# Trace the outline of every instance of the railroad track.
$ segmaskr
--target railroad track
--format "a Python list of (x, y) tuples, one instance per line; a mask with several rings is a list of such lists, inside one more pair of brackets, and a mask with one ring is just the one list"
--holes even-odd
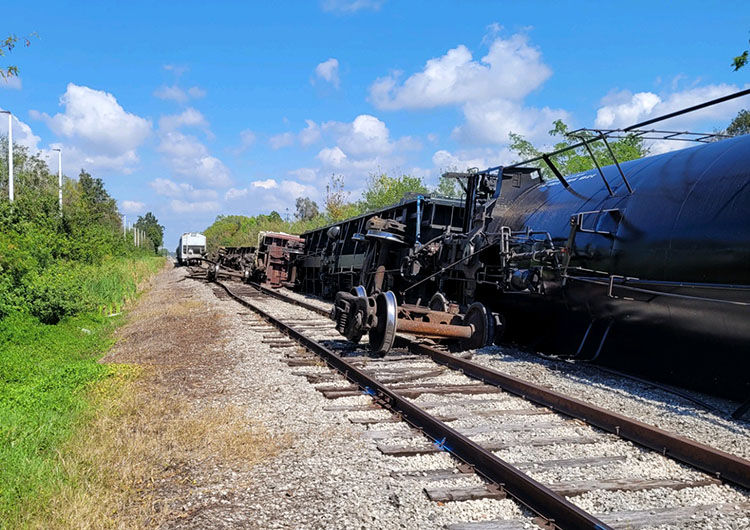
[[(454, 524), (453, 530), (480, 530), (518, 528), (531, 521), (544, 528), (638, 528), (658, 524), (683, 525), (703, 516), (741, 520), (750, 508), (750, 462), (707, 446), (473, 363), (468, 359), (399, 336), (398, 348), (384, 358), (370, 357), (367, 351), (342, 340), (324, 307), (260, 286), (216, 281), (215, 293), (234, 300), (258, 314), (254, 328), (265, 333), (268, 346), (282, 349), (286, 362), (330, 400), (369, 393), (374, 403), (367, 405), (332, 405), (329, 409), (355, 415), (349, 420), (368, 426), (366, 434), (383, 454), (402, 458), (446, 451), (457, 459), (456, 467), (396, 474), (399, 479), (421, 482), (428, 497), (436, 502), (511, 497), (524, 506), (527, 519)], [(570, 499), (583, 495), (595, 496), (594, 504), (607, 505), (610, 497), (646, 491), (695, 491), (694, 501), (671, 508), (619, 511), (601, 514), (587, 512)], [(700, 490), (724, 482), (740, 492), (732, 502), (701, 502)], [(319, 365), (317, 357), (339, 373), (322, 374), (306, 368)], [(369, 411), (380, 408), (391, 410), (393, 417), (368, 416)], [(288, 304), (296, 305), (295, 318), (289, 318)], [(284, 312), (276, 300), (284, 301)]]

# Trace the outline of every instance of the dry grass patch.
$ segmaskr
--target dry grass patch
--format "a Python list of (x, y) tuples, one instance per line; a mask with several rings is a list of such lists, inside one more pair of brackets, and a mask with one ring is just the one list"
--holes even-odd
[(98, 386), (92, 393), (97, 402), (96, 412), (80, 430), (78, 435), (61, 450), (59, 463), (66, 479), (58, 485), (59, 491), (43, 511), (27, 522), (32, 528), (151, 528), (178, 517), (181, 503), (199, 483), (198, 468), (229, 469), (238, 472), (245, 471), (261, 460), (274, 456), (289, 440), (274, 439), (260, 425), (249, 420), (243, 410), (232, 406), (213, 407), (197, 410), (179, 398), (161, 395), (154, 391), (153, 374), (137, 376), (139, 369), (125, 367), (117, 376)]
[(103, 361), (117, 363), (112, 375), (90, 389), (91, 411), (80, 423), (73, 438), (60, 448), (58, 462), (61, 472), (52, 497), (25, 514), (23, 525), (30, 528), (152, 528), (186, 516), (182, 509), (186, 500), (200, 488), (220, 481), (230, 488), (241, 488), (242, 484), (221, 479), (247, 470), (260, 461), (272, 457), (292, 442), (287, 438), (274, 438), (258, 423), (251, 420), (244, 409), (229, 405), (211, 405), (223, 399), (224, 383), (221, 378), (237, 360), (226, 348), (228, 323), (225, 316), (204, 301), (193, 298), (194, 288), (186, 283), (157, 281), (153, 289), (145, 294), (129, 314), (128, 324), (118, 332), (118, 342)]

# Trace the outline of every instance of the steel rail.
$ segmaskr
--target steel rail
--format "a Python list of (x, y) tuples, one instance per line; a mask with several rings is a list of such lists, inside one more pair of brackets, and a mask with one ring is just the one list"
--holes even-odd
[[(426, 355), (436, 362), (462, 372), (470, 377), (498, 387), (561, 413), (581, 420), (591, 425), (662, 454), (668, 457), (713, 475), (726, 482), (750, 489), (750, 461), (686, 438), (668, 432), (642, 422), (522, 380), (468, 360), (413, 341), (400, 335), (401, 339), (409, 343), (409, 348), (412, 353)], [(263, 288), (267, 292), (282, 300), (302, 306), (322, 314), (328, 314), (325, 310)]]
[(436, 362), (462, 372), (466, 375), (492, 385), (568, 416), (582, 420), (591, 425), (658, 452), (666, 456), (713, 475), (722, 480), (746, 488), (750, 488), (750, 461), (684, 437), (673, 434), (659, 428), (565, 395), (550, 389), (539, 386), (422, 344), (412, 342), (408, 347), (412, 353), (426, 355)]
[(301, 300), (296, 299), (280, 293), (255, 282), (251, 282), (248, 284), (263, 293), (273, 297), (309, 310), (330, 318), (330, 311), (319, 307)]
[(234, 293), (220, 281), (214, 281), (234, 300), (257, 313), (262, 318), (309, 350), (323, 359), (327, 364), (341, 373), (348, 379), (377, 399), (379, 403), (392, 411), (433, 440), (442, 448), (473, 468), (480, 475), (495, 483), (516, 500), (543, 518), (554, 527), (562, 529), (589, 529), (602, 530), (611, 528), (598, 519), (487, 450), (390, 389), (384, 384), (316, 341), (295, 330), (259, 307)]
[[(400, 338), (407, 341), (412, 352), (430, 356), (435, 361), (456, 370), (460, 370), (466, 375), (501, 388), (564, 414), (581, 420), (601, 429), (643, 446), (661, 453), (671, 458), (713, 475), (727, 482), (746, 488), (750, 488), (750, 462), (725, 452), (622, 415), (581, 401), (480, 365), (470, 361), (410, 340), (400, 335)], [(328, 314), (325, 310), (263, 288), (278, 298), (307, 308), (322, 314)]]

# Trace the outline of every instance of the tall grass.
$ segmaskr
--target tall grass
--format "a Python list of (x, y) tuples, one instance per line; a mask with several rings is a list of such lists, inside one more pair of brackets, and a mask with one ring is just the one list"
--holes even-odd
[(96, 362), (112, 343), (112, 332), (121, 321), (120, 317), (109, 318), (106, 314), (109, 308), (118, 308), (136, 296), (138, 285), (164, 265), (163, 257), (111, 259), (98, 266), (91, 265), (72, 267), (67, 271), (79, 287), (78, 295), (84, 300), (84, 310), (53, 325), (42, 322), (31, 313), (19, 313), (0, 320), (0, 528), (15, 526), (18, 515), (30, 504), (42, 501), (60, 476), (59, 464), (55, 457), (57, 448), (68, 439), (77, 421), (89, 406), (85, 391), (92, 383), (113, 374), (111, 368)]

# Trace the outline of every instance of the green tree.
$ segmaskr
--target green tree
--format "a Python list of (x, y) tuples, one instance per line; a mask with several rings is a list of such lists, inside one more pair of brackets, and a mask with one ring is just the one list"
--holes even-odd
[(367, 187), (364, 191), (360, 203), (360, 209), (363, 211), (374, 211), (397, 203), (410, 194), (426, 194), (428, 190), (421, 178), (407, 175), (402, 175), (398, 177), (390, 177), (386, 174), (375, 174), (370, 176)]
[(441, 175), (438, 185), (434, 190), (433, 193), (438, 196), (452, 198), (459, 198), (463, 196), (463, 191), (458, 184), (456, 178), (449, 178)]
[[(551, 157), (553, 162), (563, 175), (576, 173), (593, 169), (595, 165), (585, 148), (579, 147)], [(618, 162), (636, 159), (647, 155), (649, 151), (640, 137), (633, 135), (628, 135), (624, 138), (607, 140)], [(562, 120), (556, 120), (548, 134), (561, 139), (552, 147), (554, 151), (566, 148), (578, 143), (583, 139), (592, 138), (593, 134), (588, 132), (583, 133), (578, 137), (568, 136), (569, 128)], [(520, 160), (524, 160), (540, 156), (542, 152), (522, 136), (514, 133), (510, 133), (510, 149), (516, 152)], [(602, 140), (588, 144), (600, 165), (614, 164), (614, 160)], [(545, 179), (554, 178), (554, 174), (541, 161), (542, 173)]]
[[(26, 48), (31, 44), (31, 38), (37, 35), (34, 33), (27, 37), (20, 38), (15, 35), (10, 35), (0, 42), (0, 58), (11, 52), (16, 46), (20, 40)], [(12, 77), (17, 77), (19, 73), (18, 67), (14, 65), (9, 65), (0, 67), (0, 78), (6, 80)]]
[(295, 218), (298, 220), (309, 220), (313, 219), (319, 215), (319, 209), (316, 202), (307, 197), (298, 197), (295, 204), (296, 208)]
[(325, 216), (329, 222), (336, 222), (358, 214), (359, 210), (356, 204), (349, 202), (349, 192), (345, 191), (343, 176), (332, 174), (326, 186), (325, 200)]
[(744, 50), (742, 53), (734, 58), (731, 65), (734, 69), (735, 72), (747, 65), (749, 58), (749, 54), (750, 50)]
[(155, 215), (151, 212), (147, 212), (144, 216), (140, 216), (136, 222), (135, 227), (144, 232), (146, 236), (151, 242), (155, 254), (158, 253), (158, 249), (163, 243), (163, 235), (164, 227), (160, 225)]
[(746, 110), (741, 110), (727, 128), (725, 132), (730, 135), (735, 136), (739, 135), (750, 134), (750, 111)]

